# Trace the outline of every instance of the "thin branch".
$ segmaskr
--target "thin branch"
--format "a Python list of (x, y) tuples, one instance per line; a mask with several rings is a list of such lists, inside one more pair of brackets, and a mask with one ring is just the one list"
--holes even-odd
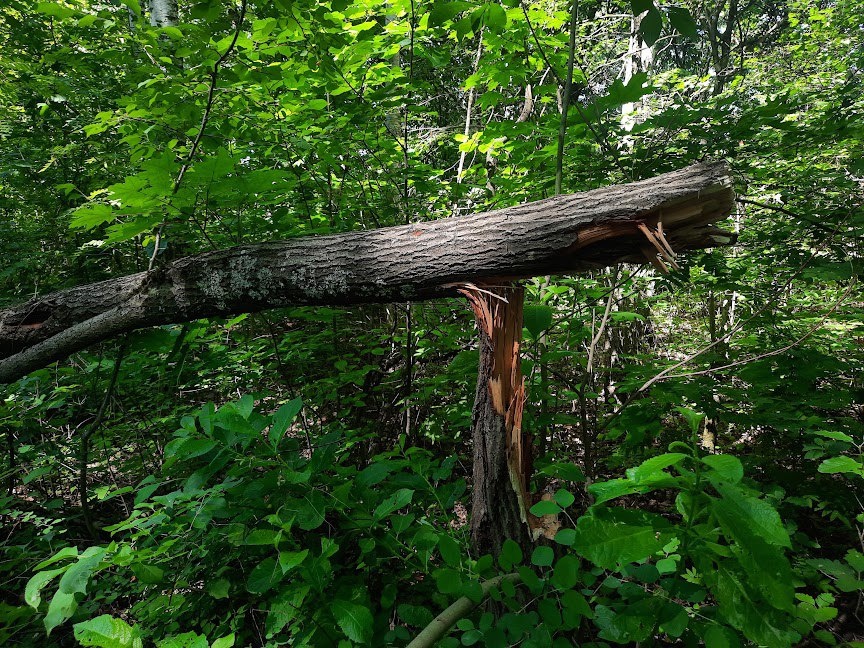
[(669, 375), (668, 378), (676, 378), (705, 375), (737, 366), (748, 364), (766, 358), (781, 354), (799, 345), (808, 339), (818, 330), (823, 327), (828, 318), (834, 313), (848, 296), (857, 283), (854, 280), (847, 289), (835, 303), (823, 316), (817, 324), (816, 324), (802, 336), (784, 347), (750, 357), (720, 366), (698, 371)]

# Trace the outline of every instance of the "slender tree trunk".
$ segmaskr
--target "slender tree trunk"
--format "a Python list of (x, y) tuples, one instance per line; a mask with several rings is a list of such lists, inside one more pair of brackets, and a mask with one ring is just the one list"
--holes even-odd
[(178, 9), (177, 0), (150, 0), (149, 4), (150, 10), (150, 22), (152, 27), (158, 27), (175, 26), (178, 22)]

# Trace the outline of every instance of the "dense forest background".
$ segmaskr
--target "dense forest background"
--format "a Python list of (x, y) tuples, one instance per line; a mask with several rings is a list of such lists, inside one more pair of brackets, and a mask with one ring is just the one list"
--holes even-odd
[(523, 425), (535, 440), (537, 513), (557, 517), (558, 534), (529, 553), (508, 542), (498, 557), (473, 555), (467, 532), (471, 485), (470, 431), (478, 358), (475, 323), (463, 299), (344, 308), (293, 308), (138, 331), (87, 349), (6, 386), (0, 406), (2, 445), (0, 644), (11, 646), (404, 646), (459, 596), (484, 604), (466, 612), (440, 645), (532, 646), (685, 645), (864, 645), (864, 294), (858, 282), (864, 253), (864, 4), (857, 2), (755, 0), (605, 1), (257, 0), (180, 2), (177, 16), (158, 17), (135, 0), (4, 1), (0, 19), (0, 309), (52, 291), (160, 266), (185, 255), (249, 242), (372, 228), (471, 213), (648, 177), (708, 158), (729, 161), (739, 201), (727, 228), (739, 233), (737, 246), (683, 255), (680, 268), (662, 276), (650, 264), (527, 281), (523, 354), (528, 396)]

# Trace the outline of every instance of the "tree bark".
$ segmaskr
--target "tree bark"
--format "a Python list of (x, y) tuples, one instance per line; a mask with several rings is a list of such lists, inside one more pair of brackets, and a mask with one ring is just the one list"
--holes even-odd
[(177, 0), (150, 0), (149, 4), (150, 14), (150, 22), (152, 27), (162, 27), (175, 26), (178, 21), (178, 9)]
[(0, 313), (0, 383), (8, 383), (90, 345), (133, 329), (294, 305), (342, 305), (381, 302), (412, 301), (453, 296), (465, 282), (495, 284), (538, 275), (571, 273), (623, 262), (651, 262), (663, 267), (662, 256), (671, 261), (672, 251), (730, 244), (735, 236), (709, 225), (728, 216), (735, 202), (729, 170), (723, 162), (699, 164), (647, 180), (543, 200), (491, 212), (374, 230), (246, 245), (184, 258), (160, 268), (38, 297)]
[(528, 509), (532, 505), (528, 493), (528, 481), (532, 472), (531, 441), (523, 436), (521, 425), (525, 396), (520, 353), (524, 289), (517, 286), (494, 287), (469, 284), (459, 290), (467, 298), (475, 314), (480, 334), (478, 379), (472, 418), (473, 430), (473, 481), (471, 527), (472, 548), (478, 556), (486, 554), (498, 555), (505, 539), (512, 539), (525, 549), (532, 541)]

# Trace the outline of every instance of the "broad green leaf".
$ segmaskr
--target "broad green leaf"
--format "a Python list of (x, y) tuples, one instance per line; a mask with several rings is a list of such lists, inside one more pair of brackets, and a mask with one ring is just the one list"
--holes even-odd
[(539, 304), (524, 305), (523, 314), (523, 325), (528, 331), (531, 338), (535, 340), (539, 338), (543, 332), (549, 328), (552, 324), (553, 318), (553, 310), (548, 306)]
[(113, 221), (116, 217), (110, 205), (104, 204), (89, 204), (76, 209), (70, 222), (70, 227), (78, 229), (92, 229), (104, 223)]
[(458, 14), (475, 6), (470, 2), (464, 1), (457, 1), (453, 2), (436, 2), (430, 12), (428, 22), (429, 27), (443, 25), (446, 21), (451, 20)]
[(681, 406), (675, 408), (684, 418), (687, 422), (690, 428), (691, 433), (695, 434), (699, 431), (702, 422), (705, 417), (704, 415), (688, 408)]
[(721, 565), (716, 571), (707, 578), (711, 581), (711, 590), (718, 602), (722, 618), (730, 625), (742, 631), (747, 638), (754, 642), (770, 648), (785, 648), (794, 644), (800, 639), (800, 635), (790, 629), (792, 618), (760, 603), (753, 596), (741, 575)]
[(38, 608), (41, 602), (41, 592), (47, 584), (51, 582), (56, 576), (66, 571), (67, 567), (63, 567), (52, 570), (42, 571), (37, 573), (29, 579), (25, 587), (25, 602), (35, 609)]
[(346, 601), (336, 599), (331, 605), (331, 610), (335, 619), (347, 637), (353, 641), (363, 644), (368, 643), (372, 639), (373, 619), (372, 615), (367, 607)]
[(402, 621), (414, 627), (423, 628), (433, 621), (434, 616), (430, 610), (422, 606), (404, 603), (397, 606), (397, 613)]
[(585, 482), (585, 476), (582, 470), (573, 463), (566, 462), (564, 463), (553, 463), (546, 466), (538, 472), (542, 474), (574, 482)]
[(277, 596), (271, 605), (265, 624), (265, 629), (268, 637), (271, 637), (282, 630), (282, 629), (301, 614), (302, 610), (302, 605), (311, 588), (307, 585), (303, 585), (295, 589), (290, 589), (283, 592)]
[(102, 615), (93, 619), (79, 623), (74, 624), (73, 631), (76, 640), (83, 646), (93, 646), (99, 648), (142, 648), (143, 643), (140, 631), (135, 627), (131, 627), (124, 620), (107, 615)]
[(533, 551), (531, 561), (535, 566), (544, 567), (552, 565), (554, 558), (554, 552), (552, 548), (547, 546), (538, 546)]
[(210, 648), (233, 648), (235, 641), (235, 632), (230, 634), (222, 637), (213, 641)]
[(567, 528), (563, 528), (558, 531), (555, 536), (555, 542), (567, 546), (571, 546), (575, 541), (576, 537), (576, 533), (574, 529)]
[(554, 515), (562, 512), (562, 508), (554, 501), (550, 500), (542, 500), (534, 504), (530, 509), (530, 513), (538, 517), (545, 515)]
[(654, 10), (654, 5), (653, 0), (631, 0), (631, 10), (634, 16), (638, 16), (646, 11)]
[(461, 548), (457, 542), (447, 534), (441, 534), (439, 537), (438, 548), (445, 563), (452, 567), (460, 567), (462, 556), (462, 552)]
[(640, 23), (639, 28), (643, 39), (648, 46), (653, 46), (661, 34), (662, 28), (662, 18), (660, 12), (656, 9), (652, 9), (643, 17)]
[(861, 462), (857, 461), (851, 457), (847, 456), (839, 456), (824, 460), (818, 467), (818, 472), (831, 474), (836, 473), (846, 473), (861, 474), (864, 469)]
[(52, 630), (63, 623), (71, 617), (77, 609), (77, 602), (73, 593), (57, 591), (51, 600), (46, 615), (43, 621), (47, 634), (50, 634)]
[(744, 475), (743, 467), (739, 459), (731, 455), (724, 455), (708, 455), (701, 458), (702, 462), (711, 468), (723, 479), (732, 483), (736, 483), (740, 482)]
[(689, 456), (682, 453), (668, 453), (651, 458), (645, 461), (637, 467), (633, 468), (627, 470), (628, 479), (638, 484), (655, 476), (666, 468), (677, 464)]
[(131, 566), (131, 570), (139, 581), (145, 584), (157, 584), (162, 582), (164, 575), (164, 570), (156, 565), (144, 563), (133, 563)]
[(577, 521), (576, 534), (572, 549), (601, 568), (610, 569), (619, 564), (641, 560), (661, 550), (667, 541), (658, 530), (657, 525), (662, 525), (661, 519), (638, 512), (621, 509), (611, 509), (605, 510), (597, 508), (592, 513), (583, 516)]
[(261, 594), (269, 590), (279, 582), (283, 576), (283, 572), (277, 561), (273, 558), (267, 558), (252, 569), (247, 580), (247, 590), (254, 594)]
[(274, 414), (272, 420), (272, 425), (268, 433), (268, 437), (273, 447), (277, 446), (284, 435), (288, 428), (302, 408), (304, 402), (298, 397), (281, 406)]
[(216, 599), (220, 599), (227, 598), (229, 594), (230, 582), (225, 578), (220, 578), (213, 581), (208, 581), (205, 586), (205, 589), (209, 595)]
[(306, 558), (309, 553), (308, 548), (301, 551), (279, 551), (279, 564), (283, 574), (300, 565)]
[(494, 30), (499, 31), (506, 27), (507, 21), (507, 17), (505, 9), (500, 5), (494, 2), (491, 2), (486, 4), (486, 10), (484, 16), (484, 21), (486, 25)]
[(510, 571), (513, 567), (522, 563), (523, 559), (523, 554), (519, 544), (508, 537), (504, 542), (498, 560), (503, 570)]
[(41, 2), (37, 4), (37, 11), (42, 14), (60, 19), (71, 17), (76, 15), (76, 11), (69, 7), (56, 2)]
[(568, 491), (564, 489), (559, 489), (553, 496), (554, 501), (560, 505), (563, 509), (570, 507), (575, 501), (575, 497)]
[(785, 547), (791, 547), (789, 536), (778, 513), (768, 502), (746, 495), (734, 487), (717, 487), (723, 499), (712, 501), (712, 510), (726, 529), (730, 530), (733, 536), (741, 537), (745, 533), (753, 532), (770, 544)]
[(811, 433), (821, 437), (853, 444), (856, 443), (852, 437), (845, 433), (837, 431), (814, 431)]
[(407, 506), (412, 500), (414, 494), (414, 490), (402, 488), (386, 499), (377, 506), (373, 514), (376, 519), (380, 520), (394, 512)]
[(698, 39), (698, 30), (697, 25), (689, 11), (685, 8), (679, 7), (669, 7), (667, 11), (670, 22), (679, 33), (688, 38), (694, 40)]
[(579, 560), (574, 556), (568, 554), (559, 559), (555, 564), (551, 581), (554, 586), (566, 590), (574, 587), (578, 583), (579, 575)]
[(157, 642), (157, 648), (210, 648), (207, 638), (194, 632), (187, 632)]
[(462, 589), (463, 583), (460, 573), (454, 569), (448, 568), (443, 568), (435, 571), (433, 575), (435, 579), (438, 590), (444, 594), (454, 594), (458, 592)]
[(69, 566), (59, 583), (58, 591), (71, 594), (78, 593), (86, 593), (88, 583), (92, 575), (99, 565), (106, 552), (105, 548), (99, 547), (90, 547), (83, 553), (79, 557), (77, 562)]
[(35, 566), (34, 570), (41, 570), (50, 565), (65, 559), (74, 557), (77, 558), (78, 554), (78, 547), (65, 547), (49, 558), (41, 562)]

